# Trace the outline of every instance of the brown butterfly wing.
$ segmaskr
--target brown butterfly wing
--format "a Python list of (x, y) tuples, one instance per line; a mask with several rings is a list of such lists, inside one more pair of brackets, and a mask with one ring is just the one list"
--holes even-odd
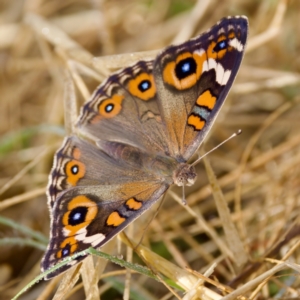
[(200, 145), (216, 118), (220, 109), (224, 102), (237, 73), (244, 53), (248, 28), (248, 23), (246, 17), (232, 17), (224, 19), (205, 33), (178, 46), (171, 46), (162, 51), (157, 57), (154, 63), (153, 71), (157, 92), (158, 102), (163, 122), (166, 126), (168, 146), (171, 151), (171, 155), (179, 161), (187, 161)]
[[(167, 184), (150, 182), (142, 184), (133, 182), (130, 186), (125, 186), (118, 184), (95, 186), (81, 187), (74, 187), (60, 194), (53, 207), (53, 214), (51, 220), (50, 242), (42, 261), (42, 271), (46, 270), (74, 254), (92, 247), (97, 248), (102, 246), (118, 233), (126, 227), (154, 204), (168, 188)], [(80, 255), (63, 267), (47, 275), (45, 279), (49, 279), (63, 272), (86, 257), (86, 255)]]
[[(106, 154), (94, 144), (73, 136), (65, 139), (63, 146), (56, 154), (48, 186), (49, 204), (51, 211), (50, 242), (42, 262), (42, 270), (46, 270), (69, 256), (92, 246), (96, 248), (103, 245), (154, 204), (168, 188), (171, 181), (171, 170), (169, 178), (161, 176), (159, 169), (151, 173), (147, 168), (148, 162), (152, 165), (152, 160), (158, 159), (148, 155), (133, 147), (117, 143), (108, 143), (101, 145), (107, 150)], [(75, 260), (47, 277), (48, 279), (59, 274), (84, 258), (80, 256)], [(171, 169), (172, 164), (160, 164), (166, 170)], [(128, 152), (132, 156), (127, 156)]]
[(99, 86), (94, 93), (91, 100), (84, 105), (77, 125), (80, 130), (89, 135), (92, 139), (119, 142), (131, 145), (152, 153), (164, 154), (169, 152), (166, 140), (164, 125), (161, 121), (160, 112), (157, 104), (156, 93), (156, 89), (152, 73), (153, 61), (140, 61), (134, 65), (111, 75), (108, 79)]
[[(157, 180), (152, 174), (143, 170), (143, 166), (137, 162), (131, 162), (120, 155), (115, 158), (101, 150), (93, 143), (82, 140), (75, 136), (67, 137), (62, 146), (55, 155), (52, 171), (49, 177), (48, 192), (49, 207), (53, 207), (54, 203), (61, 192), (68, 189), (78, 186), (85, 186), (106, 185), (111, 183), (118, 184), (130, 183), (136, 181), (147, 182)], [(109, 152), (113, 152), (115, 149), (105, 149)], [(142, 153), (137, 153), (142, 156)]]

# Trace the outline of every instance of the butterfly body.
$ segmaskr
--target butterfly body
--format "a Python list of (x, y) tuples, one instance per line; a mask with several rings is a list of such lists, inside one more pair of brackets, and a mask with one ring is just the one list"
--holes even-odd
[[(188, 161), (199, 147), (212, 125), (224, 101), (236, 75), (242, 59), (247, 36), (248, 23), (245, 17), (230, 17), (222, 20), (207, 32), (182, 44), (166, 48), (152, 61), (142, 61), (113, 74), (97, 88), (90, 100), (83, 107), (77, 124), (78, 132), (86, 138), (74, 136), (67, 137), (55, 156), (53, 168), (49, 178), (48, 193), (48, 201), (51, 214), (51, 225), (50, 242), (42, 263), (42, 271), (47, 269), (63, 259), (90, 247), (100, 247), (157, 202), (172, 184), (179, 186), (192, 185), (196, 179), (195, 169)], [(62, 268), (51, 273), (47, 278), (54, 277), (85, 257), (78, 257)]]

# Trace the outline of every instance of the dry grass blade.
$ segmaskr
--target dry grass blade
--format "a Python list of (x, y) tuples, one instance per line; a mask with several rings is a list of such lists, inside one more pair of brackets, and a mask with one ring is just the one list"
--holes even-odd
[(99, 299), (100, 300), (100, 297), (97, 284), (96, 285), (94, 281), (98, 282), (98, 280), (95, 280), (95, 275), (98, 278), (96, 271), (94, 267), (93, 258), (91, 255), (84, 260), (82, 267), (80, 271), (84, 289), (85, 291), (86, 299), (91, 299), (95, 300)]
[(220, 239), (215, 230), (205, 221), (204, 217), (200, 214), (198, 214), (188, 206), (183, 204), (182, 203), (182, 199), (172, 192), (170, 192), (170, 194), (178, 203), (182, 205), (189, 214), (194, 217), (198, 224), (201, 229), (211, 236), (211, 237), (219, 247), (219, 248), (223, 253), (224, 255), (228, 256), (232, 259), (234, 259), (233, 253), (232, 253), (228, 247), (223, 241), (224, 240)]
[(198, 0), (191, 13), (188, 17), (188, 21), (184, 25), (173, 40), (172, 43), (176, 44), (181, 43), (187, 40), (192, 37), (193, 34), (197, 25), (205, 13), (208, 7), (211, 3), (213, 1), (209, 0)]
[[(158, 277), (160, 273), (161, 274), (172, 280), (177, 284), (187, 291), (193, 289), (197, 285), (198, 292), (202, 294), (204, 300), (209, 300), (220, 299), (220, 295), (219, 295), (208, 289), (202, 286), (199, 286), (199, 283), (196, 277), (189, 273), (184, 269), (182, 269), (164, 259), (149, 249), (141, 245), (136, 244), (132, 241), (128, 240), (128, 238), (123, 235), (121, 235), (123, 242), (129, 246), (134, 248), (137, 253), (138, 253)], [(175, 296), (179, 299), (181, 298), (178, 295)]]
[(61, 276), (61, 280), (58, 288), (54, 295), (53, 300), (61, 300), (66, 298), (66, 297), (77, 282), (79, 279), (79, 270), (81, 266), (78, 266), (73, 268), (64, 275), (66, 276)]
[[(75, 125), (78, 114), (78, 111), (76, 103), (76, 97), (74, 84), (71, 78), (71, 77), (70, 73), (66, 70), (65, 71), (65, 75), (64, 96), (64, 121), (66, 132), (69, 135), (75, 132)], [(72, 73), (73, 77), (74, 79), (74, 75)]]
[(277, 36), (280, 32), (285, 12), (286, 12), (288, 0), (280, 0), (277, 6), (273, 19), (270, 23), (268, 28), (262, 33), (252, 38), (249, 42), (247, 48), (247, 52), (252, 51), (258, 47), (272, 39)]
[(3, 200), (0, 204), (0, 211), (5, 209), (11, 206), (22, 203), (22, 202), (30, 200), (34, 198), (45, 194), (46, 190), (46, 188), (44, 187), (39, 189), (29, 191), (29, 192)]
[(18, 181), (32, 168), (39, 163), (42, 158), (47, 154), (48, 154), (49, 150), (47, 149), (45, 149), (35, 158), (19, 172), (11, 179), (5, 184), (0, 188), (0, 195), (1, 195)]
[[(241, 158), (240, 171), (240, 173), (238, 177), (236, 182), (235, 197), (235, 209), (239, 214), (241, 211), (241, 175), (245, 169), (246, 165), (251, 153), (253, 150), (254, 146), (258, 141), (261, 136), (266, 129), (270, 126), (285, 112), (292, 107), (292, 103), (288, 102), (289, 103), (285, 103), (275, 111), (266, 119), (262, 125), (262, 127), (254, 134), (253, 134), (246, 147)], [(242, 224), (242, 222), (239, 222), (238, 225), (241, 233), (245, 240), (246, 237), (245, 228)]]
[(243, 265), (245, 265), (248, 260), (248, 258), (243, 246), (243, 244), (239, 236), (235, 226), (231, 219), (230, 212), (226, 201), (223, 195), (219, 185), (209, 162), (207, 157), (204, 157), (203, 159), (209, 181), (210, 183), (220, 219), (222, 223), (226, 238), (227, 244), (232, 253), (231, 257), (234, 257), (234, 261), (236, 265), (240, 270)]
[(285, 268), (285, 264), (283, 263), (274, 267), (268, 271), (256, 277), (254, 278), (256, 279), (251, 280), (245, 284), (241, 287), (232, 292), (228, 295), (224, 297), (223, 296), (223, 300), (232, 300), (237, 299), (238, 296), (245, 295), (264, 280), (275, 274)]
[(99, 57), (95, 57), (93, 61), (95, 69), (100, 69), (104, 67), (108, 69), (113, 70), (127, 67), (127, 66), (132, 64), (140, 60), (152, 60), (159, 52), (159, 50), (152, 50), (154, 51), (135, 52), (128, 54), (121, 54), (109, 56)]

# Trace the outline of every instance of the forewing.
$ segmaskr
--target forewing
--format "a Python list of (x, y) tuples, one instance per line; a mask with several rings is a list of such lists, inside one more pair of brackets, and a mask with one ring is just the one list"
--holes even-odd
[(160, 112), (167, 131), (167, 139), (172, 156), (179, 161), (187, 161), (200, 145), (213, 123), (225, 99), (238, 71), (244, 52), (247, 36), (248, 26), (247, 17), (229, 17), (224, 19), (205, 33), (178, 46), (171, 46), (162, 51), (155, 60), (153, 72), (155, 81)]
[(152, 71), (153, 61), (141, 61), (132, 66), (124, 69), (118, 72), (113, 74), (97, 88), (92, 97), (82, 108), (80, 117), (77, 125), (79, 129), (93, 139), (107, 141), (118, 142), (131, 145), (152, 153), (163, 154), (168, 153), (164, 124), (162, 124), (156, 96), (156, 88), (154, 83)]

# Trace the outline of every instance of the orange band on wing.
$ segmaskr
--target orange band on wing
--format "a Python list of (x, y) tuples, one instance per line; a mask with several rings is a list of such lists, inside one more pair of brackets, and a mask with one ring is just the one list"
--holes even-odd
[(79, 160), (81, 156), (81, 152), (79, 148), (75, 147), (73, 150), (72, 154), (75, 159)]
[(130, 199), (126, 201), (126, 204), (129, 209), (134, 210), (139, 210), (142, 206), (142, 202), (135, 200), (137, 199), (131, 198)]
[(205, 125), (205, 123), (206, 123), (204, 119), (201, 119), (201, 117), (197, 115), (193, 114), (191, 114), (188, 118), (188, 122), (187, 120), (188, 125), (193, 126), (195, 130), (200, 131), (198, 130), (202, 130)]
[(115, 211), (109, 215), (107, 220), (106, 223), (107, 226), (112, 226), (117, 227), (123, 223), (126, 219), (126, 218), (119, 216), (121, 215), (117, 212)]
[(211, 94), (210, 90), (207, 90), (201, 94), (198, 98), (196, 102), (198, 106), (204, 106), (211, 110), (213, 109), (216, 103), (217, 98)]
[(230, 32), (228, 36), (230, 39), (236, 38), (235, 37), (235, 33), (234, 32)]

